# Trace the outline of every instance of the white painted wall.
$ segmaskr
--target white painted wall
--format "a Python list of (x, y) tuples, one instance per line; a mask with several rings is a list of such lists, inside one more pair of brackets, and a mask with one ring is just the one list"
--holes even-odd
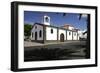
[[(34, 40), (35, 40), (35, 32), (37, 32), (37, 40), (43, 40), (43, 30), (43, 26), (36, 24), (35, 24), (31, 32), (31, 39)], [(42, 32), (42, 36), (40, 37), (39, 38), (39, 33), (40, 29)], [(32, 36), (32, 32), (33, 34), (33, 39)], [(37, 27), (36, 29), (34, 28)]]
[(73, 40), (78, 40), (77, 37), (77, 35), (78, 37), (77, 32), (73, 32)]
[(87, 33), (85, 33), (83, 37), (86, 39), (87, 39)]
[(71, 26), (68, 27), (69, 30), (73, 30), (75, 28)]
[(85, 38), (86, 40), (87, 36), (87, 34), (86, 32), (83, 36), (83, 34), (85, 31), (84, 30), (82, 31), (83, 30), (79, 31), (78, 32), (80, 38)]
[[(72, 31), (67, 31), (67, 40), (72, 40)], [(71, 33), (70, 35), (68, 34)]]
[[(46, 27), (46, 40), (57, 40), (57, 28), (51, 27)], [(51, 33), (51, 29), (53, 29), (53, 33)]]
[(66, 30), (60, 29), (57, 31), (59, 32), (58, 35), (58, 40), (60, 40), (60, 36), (63, 32), (64, 36), (64, 40), (66, 40)]

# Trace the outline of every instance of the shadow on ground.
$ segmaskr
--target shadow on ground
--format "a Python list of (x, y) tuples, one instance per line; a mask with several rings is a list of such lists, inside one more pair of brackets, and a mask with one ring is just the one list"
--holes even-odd
[(60, 45), (60, 48), (57, 44), (55, 48), (54, 46), (56, 45), (53, 46), (52, 44), (53, 47), (49, 47), (52, 45), (39, 47), (38, 46), (36, 47), (24, 47), (27, 49), (29, 50), (24, 50), (24, 60), (25, 62), (30, 61), (40, 61), (55, 60), (64, 60), (79, 59), (85, 59), (86, 57), (85, 58), (86, 54), (85, 52), (86, 50), (86, 44), (80, 44), (82, 45), (78, 44), (73, 44), (69, 45), (63, 44), (64, 45)]

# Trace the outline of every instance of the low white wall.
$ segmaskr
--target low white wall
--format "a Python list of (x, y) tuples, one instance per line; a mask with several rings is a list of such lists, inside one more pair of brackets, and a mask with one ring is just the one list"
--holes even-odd
[(78, 40), (77, 37), (77, 32), (73, 32), (73, 40)]
[[(72, 31), (67, 31), (67, 40), (72, 40)], [(69, 34), (70, 32), (70, 36)]]
[[(46, 40), (57, 40), (57, 28), (51, 27), (46, 27)], [(53, 33), (51, 33), (51, 29), (53, 29)]]

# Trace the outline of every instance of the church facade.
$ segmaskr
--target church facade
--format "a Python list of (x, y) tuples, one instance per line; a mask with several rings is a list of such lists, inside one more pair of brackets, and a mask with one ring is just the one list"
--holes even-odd
[(50, 17), (48, 16), (44, 16), (43, 19), (43, 23), (35, 23), (32, 28), (31, 33), (31, 40), (36, 42), (45, 43), (49, 42), (47, 43), (52, 42), (63, 42), (72, 41), (79, 40), (78, 31), (78, 29), (76, 29), (72, 26), (67, 24), (63, 26), (59, 27), (54, 26), (50, 24)]

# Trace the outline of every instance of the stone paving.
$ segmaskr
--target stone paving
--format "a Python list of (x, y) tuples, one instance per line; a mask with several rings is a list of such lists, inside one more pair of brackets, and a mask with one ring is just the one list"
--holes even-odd
[[(53, 54), (53, 51), (51, 50), (58, 49), (58, 52), (60, 53), (65, 52), (69, 52), (71, 54), (66, 56), (67, 55), (64, 55), (59, 58), (56, 59), (84, 59), (86, 54), (85, 52), (86, 48), (86, 41), (67, 41), (69, 42), (65, 42), (61, 43), (63, 42), (59, 43), (47, 43), (45, 44), (33, 42), (25, 42), (25, 46), (27, 47), (24, 47), (24, 52), (25, 52), (24, 56), (25, 54), (24, 59), (26, 61), (35, 61), (44, 60), (48, 60), (48, 59), (41, 59), (45, 56), (41, 57), (43, 56), (39, 57), (41, 55), (47, 55), (46, 53), (48, 53), (49, 56), (49, 53), (51, 56), (51, 52), (48, 52), (49, 51), (48, 50), (52, 51)], [(48, 51), (46, 52), (45, 53), (45, 49)], [(36, 55), (32, 55), (35, 53), (36, 53)], [(53, 60), (54, 59), (50, 59), (49, 60)], [(41, 54), (42, 51), (43, 54)], [(65, 53), (67, 54), (69, 53)], [(61, 54), (57, 54), (59, 55)]]
[(58, 44), (71, 43), (76, 43), (81, 41), (73, 41), (61, 42), (57, 42), (45, 43), (46, 44), (41, 43), (28, 41), (24, 41), (24, 47), (28, 47), (35, 46), (41, 46), (54, 44)]

